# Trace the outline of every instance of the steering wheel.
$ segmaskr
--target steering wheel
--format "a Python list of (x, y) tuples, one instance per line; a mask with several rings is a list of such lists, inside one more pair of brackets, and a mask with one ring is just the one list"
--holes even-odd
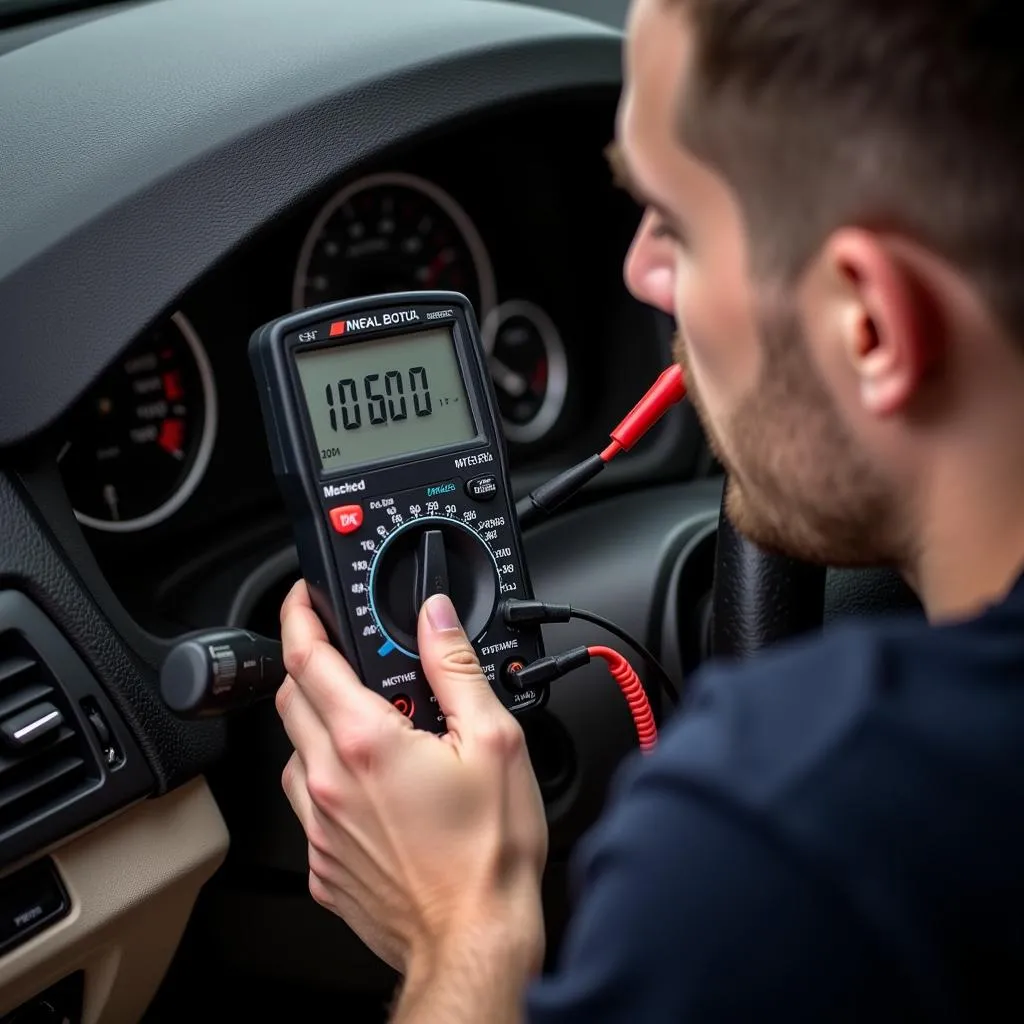
[(746, 658), (776, 642), (820, 629), (829, 616), (830, 603), (841, 614), (876, 614), (889, 611), (921, 611), (917, 597), (897, 573), (889, 569), (833, 570), (760, 549), (740, 534), (726, 514), (724, 487), (718, 525), (708, 652), (718, 658)]
[(715, 657), (744, 658), (777, 641), (819, 628), (824, 620), (826, 568), (762, 550), (739, 533), (726, 513), (724, 487), (718, 529), (712, 604), (710, 648)]

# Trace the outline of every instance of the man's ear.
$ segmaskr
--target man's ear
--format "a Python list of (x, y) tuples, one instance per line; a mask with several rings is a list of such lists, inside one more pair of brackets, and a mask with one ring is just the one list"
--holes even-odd
[(940, 319), (927, 282), (922, 280), (919, 269), (882, 235), (861, 229), (845, 228), (834, 233), (827, 242), (824, 254), (830, 276), (838, 283), (834, 299), (840, 306), (835, 312), (844, 353), (857, 378), (861, 403), (867, 412), (884, 417), (901, 411), (914, 397), (941, 355), (943, 340)]

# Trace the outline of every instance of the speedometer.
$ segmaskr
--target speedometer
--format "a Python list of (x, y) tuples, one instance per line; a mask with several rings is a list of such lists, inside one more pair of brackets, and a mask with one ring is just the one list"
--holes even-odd
[(58, 456), (59, 466), (75, 515), (85, 525), (108, 532), (130, 532), (149, 528), (167, 519), (184, 504), (198, 485), (210, 460), (216, 427), (216, 395), (209, 360), (190, 322), (179, 312), (141, 338), (91, 389), (76, 407), (68, 426), (67, 439)]
[(398, 172), (376, 174), (347, 185), (326, 203), (312, 223), (300, 251), (293, 282), (293, 305), (297, 309), (347, 298), (409, 290), (453, 290), (465, 294), (472, 303), (481, 322), (495, 305), (496, 291), (492, 267), (484, 245), (470, 218), (448, 193), (432, 183), (413, 175)]

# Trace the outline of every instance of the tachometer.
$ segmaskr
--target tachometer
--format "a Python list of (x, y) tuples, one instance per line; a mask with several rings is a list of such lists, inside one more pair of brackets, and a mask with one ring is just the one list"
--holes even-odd
[(179, 312), (141, 338), (113, 368), (109, 369), (77, 406), (69, 424), (68, 439), (58, 456), (66, 489), (79, 522), (96, 529), (113, 532), (138, 531), (158, 524), (176, 512), (195, 490), (208, 464), (216, 428), (216, 395), (209, 360), (190, 322)]
[(492, 267), (485, 247), (470, 218), (447, 192), (427, 180), (404, 173), (382, 173), (366, 177), (341, 189), (320, 211), (309, 230), (301, 248), (293, 283), (293, 306), (298, 309), (345, 298), (407, 290), (432, 289), (460, 291), (470, 299), (481, 322), (494, 306), (496, 291)]

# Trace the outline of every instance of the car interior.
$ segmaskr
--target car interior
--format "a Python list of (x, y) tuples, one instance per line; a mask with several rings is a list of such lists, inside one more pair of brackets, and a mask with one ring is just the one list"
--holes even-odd
[[(341, 298), (427, 288), (462, 292), (473, 304), (486, 348), (516, 498), (593, 454), (671, 360), (673, 322), (632, 299), (622, 281), (622, 261), (641, 212), (614, 183), (603, 152), (614, 134), (625, 3), (588, 0), (151, 0), (111, 3), (0, 0), (0, 872), (0, 1021), (162, 1022), (273, 1014), (359, 1023), (385, 1020), (397, 977), (309, 895), (306, 841), (280, 786), (290, 747), (271, 700), (199, 720), (175, 713), (160, 694), (160, 667), (182, 636), (231, 627), (278, 639), (280, 602), (300, 574), (291, 523), (274, 475), (246, 346), (262, 323)], [(840, 617), (917, 608), (912, 594), (890, 573), (821, 570), (752, 549), (720, 515), (724, 478), (691, 407), (683, 402), (571, 500), (523, 532), (526, 561), (537, 598), (581, 605), (610, 619), (652, 649), (679, 691), (707, 657), (749, 657), (766, 645)], [(615, 771), (638, 747), (630, 712), (605, 667), (595, 662), (553, 683), (546, 705), (521, 717), (552, 837), (543, 895), (552, 963), (572, 907), (572, 850), (604, 806)], [(615, 640), (591, 622), (544, 626), (547, 651)], [(635, 660), (659, 724), (674, 712), (645, 665)]]

